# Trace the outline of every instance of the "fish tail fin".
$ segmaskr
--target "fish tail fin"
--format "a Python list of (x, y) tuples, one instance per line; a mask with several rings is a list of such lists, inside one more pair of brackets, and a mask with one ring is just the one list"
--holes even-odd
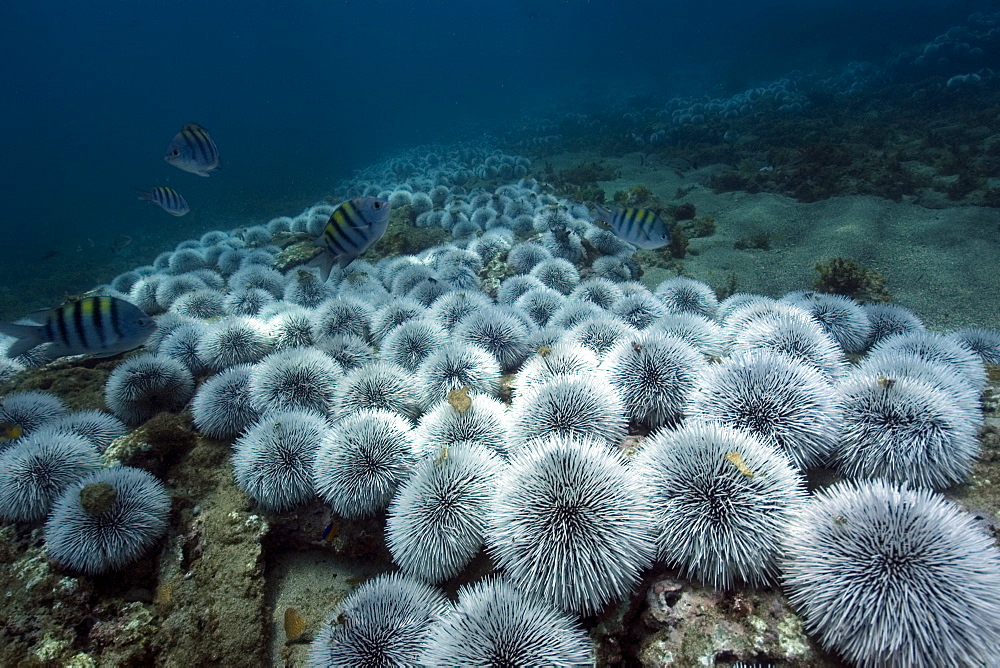
[(138, 200), (143, 201), (152, 201), (152, 194), (150, 191), (146, 191), (138, 188), (136, 189), (138, 197), (137, 196)]
[(612, 216), (610, 211), (599, 205), (595, 204), (595, 208), (597, 213), (593, 217), (595, 221), (601, 221), (608, 222)]
[(320, 280), (325, 283), (330, 275), (335, 262), (335, 257), (329, 252), (323, 249), (319, 254), (306, 264), (307, 267), (315, 267), (319, 269)]
[(6, 323), (0, 323), (0, 333), (18, 339), (11, 344), (6, 353), (10, 359), (16, 358), (44, 342), (41, 332), (42, 327), (33, 325), (22, 325)]

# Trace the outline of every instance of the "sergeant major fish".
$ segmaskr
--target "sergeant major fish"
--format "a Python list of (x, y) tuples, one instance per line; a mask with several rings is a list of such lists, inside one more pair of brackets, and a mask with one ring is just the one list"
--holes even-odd
[(139, 196), (139, 200), (151, 202), (159, 206), (168, 213), (175, 216), (182, 216), (190, 211), (190, 207), (184, 198), (172, 188), (166, 187), (158, 186), (152, 188), (148, 191), (140, 191)]
[(209, 172), (220, 168), (219, 151), (205, 128), (195, 123), (187, 123), (168, 145), (165, 160), (179, 169), (208, 178)]
[(352, 261), (363, 253), (383, 236), (388, 226), (391, 206), (388, 200), (371, 197), (362, 197), (344, 202), (334, 211), (322, 233), (314, 242), (324, 250), (308, 264), (319, 267), (322, 280), (326, 282), (335, 262), (342, 269), (347, 267)]
[(7, 351), (7, 357), (15, 358), (44, 343), (54, 343), (52, 355), (56, 357), (85, 354), (101, 357), (113, 355), (142, 345), (156, 328), (155, 320), (131, 303), (111, 296), (91, 296), (69, 302), (57, 308), (29, 315), (24, 319), (37, 324), (10, 324), (0, 323), (0, 333), (17, 338)]
[(663, 219), (654, 212), (648, 209), (630, 208), (623, 209), (615, 207), (611, 212), (599, 206), (594, 221), (604, 221), (618, 237), (625, 241), (643, 249), (658, 249), (670, 243), (670, 234), (669, 229)]

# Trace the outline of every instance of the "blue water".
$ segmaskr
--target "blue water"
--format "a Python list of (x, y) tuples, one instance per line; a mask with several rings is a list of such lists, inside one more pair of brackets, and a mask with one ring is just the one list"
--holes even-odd
[[(884, 61), (902, 48), (934, 37), (974, 12), (995, 9), (992, 3), (948, 0), (857, 2), (682, 2), (516, 0), (511, 2), (41, 2), (7, 1), (0, 10), (2, 191), (5, 289), (18, 292), (41, 274), (65, 272), (67, 293), (107, 280), (127, 265), (143, 264), (178, 241), (218, 227), (227, 229), (295, 212), (331, 193), (336, 181), (388, 154), (418, 144), (481, 135), (517, 123), (522, 114), (551, 109), (592, 109), (632, 93), (726, 95), (797, 69), (839, 67), (852, 60)], [(208, 128), (220, 148), (224, 168), (205, 180), (165, 164), (164, 147), (183, 124), (192, 120)], [(194, 211), (180, 220), (135, 199), (135, 188), (170, 185), (186, 196)], [(121, 233), (136, 239), (122, 256), (112, 257), (106, 246)], [(60, 254), (40, 265), (39, 258), (52, 249)]]

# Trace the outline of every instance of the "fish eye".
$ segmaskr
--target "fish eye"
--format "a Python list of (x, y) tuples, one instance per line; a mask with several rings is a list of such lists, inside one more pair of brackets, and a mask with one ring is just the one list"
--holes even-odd
[(179, 156), (179, 150), (175, 149), (172, 151), (172, 155), (175, 156)]
[(381, 206), (381, 202), (376, 202), (378, 201), (374, 202), (373, 207), (376, 209), (380, 209), (382, 205)]

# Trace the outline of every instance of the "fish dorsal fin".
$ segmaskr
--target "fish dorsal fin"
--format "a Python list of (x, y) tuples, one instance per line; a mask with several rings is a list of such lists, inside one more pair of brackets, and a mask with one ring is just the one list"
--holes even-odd
[(46, 308), (37, 310), (24, 316), (17, 321), (17, 324), (36, 325), (41, 326), (45, 325), (51, 315), (52, 315), (59, 309), (58, 308)]

